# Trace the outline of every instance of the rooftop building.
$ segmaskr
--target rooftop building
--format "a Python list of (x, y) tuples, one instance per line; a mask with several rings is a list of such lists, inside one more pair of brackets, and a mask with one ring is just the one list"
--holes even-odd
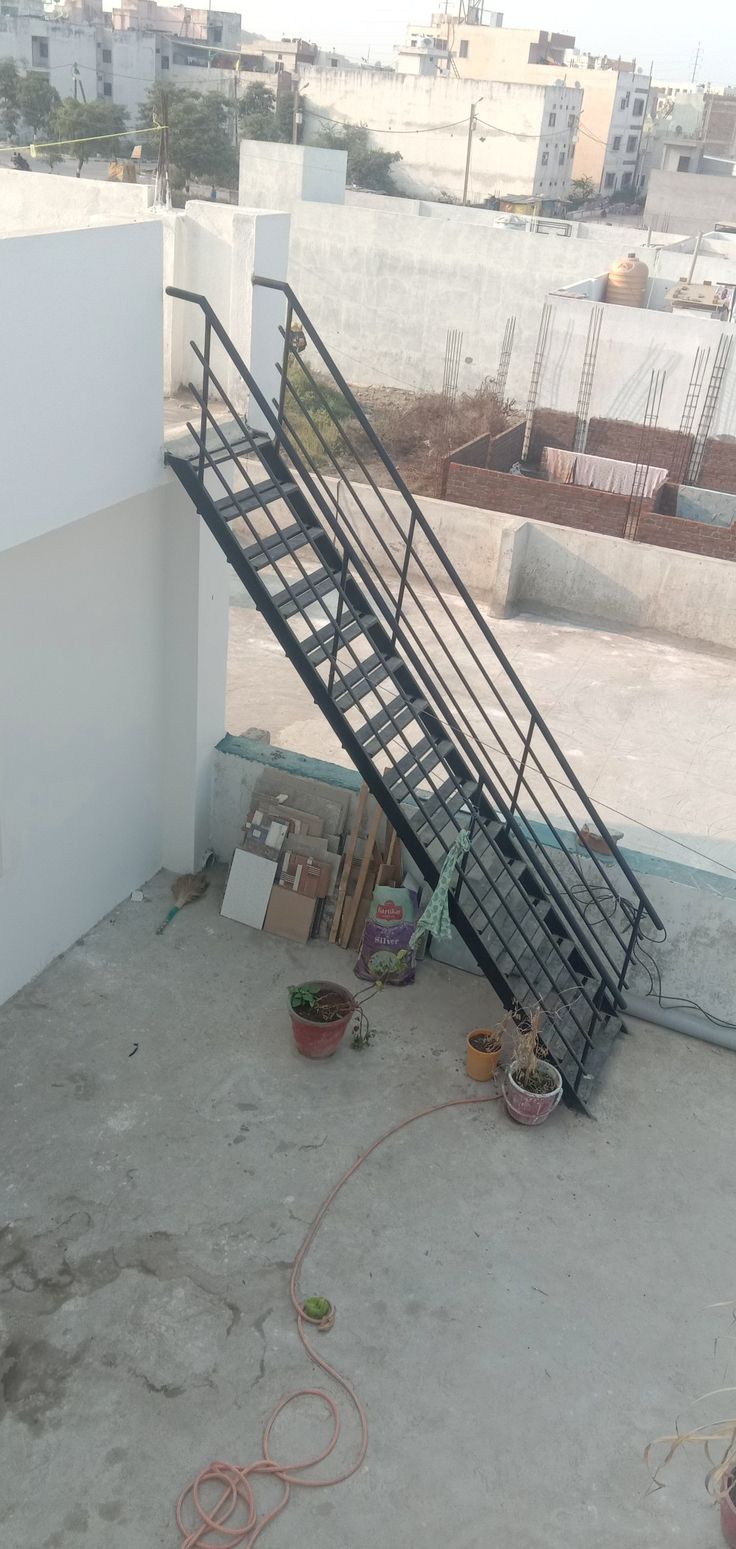
[[(674, 1470), (668, 1490), (649, 1491), (642, 1449), (720, 1377), (719, 1315), (705, 1316), (730, 1271), (715, 1215), (731, 1179), (735, 1085), (733, 1009), (736, 842), (732, 793), (736, 566), (715, 557), (438, 498), (418, 502), (334, 358), (346, 348), (336, 291), (354, 290), (369, 359), (392, 296), (382, 257), (408, 227), (425, 262), (481, 237), (490, 260), (556, 266), (558, 283), (597, 239), (495, 225), (493, 212), (352, 207), (344, 191), (344, 153), (282, 147), (290, 209), (189, 203), (180, 212), (153, 208), (144, 189), (0, 171), (0, 282), (8, 307), (0, 411), (8, 448), (0, 497), (0, 1020), (5, 1058), (2, 1496), (9, 1542), (40, 1544), (112, 1528), (121, 1549), (199, 1532), (188, 1485), (218, 1457), (240, 1469), (329, 1450), (330, 1413), (342, 1416), (329, 1473), (347, 1476), (338, 1490), (294, 1490), (272, 1540), (363, 1549), (380, 1534), (377, 1500), (391, 1500), (395, 1542), (414, 1543), (430, 1512), (442, 1537), (544, 1538), (552, 1520), (571, 1548), (619, 1549), (710, 1532), (715, 1519), (696, 1471)], [(374, 1040), (309, 1063), (291, 1041), (288, 986), (323, 979), (355, 988), (353, 931), (384, 868), (426, 899), (449, 876), (449, 937), (437, 914), (413, 984), (386, 986), (367, 1004)], [(566, 1098), (543, 1130), (522, 1128), (464, 1072), (467, 1034), (500, 1026), (507, 1012), (519, 1028), (536, 1011)], [(332, 288), (331, 314), (314, 318), (287, 278), (302, 205), (310, 221), (366, 221), (374, 262), (340, 269), (313, 239), (308, 257)], [(326, 859), (323, 906), (281, 862), (284, 833)], [(256, 1504), (227, 1497), (227, 1529), (248, 1532), (273, 1509), (273, 1482), (255, 1476)], [(273, 890), (308, 906), (306, 933), (267, 928)], [(259, 871), (244, 894), (250, 925), (222, 912), (228, 866)], [(300, 1341), (302, 1297), (320, 1294), (333, 1303), (317, 1344)], [(171, 877), (202, 870), (208, 890), (172, 917)], [(487, 377), (496, 368), (499, 328), (462, 342)], [(496, 1487), (519, 1473), (519, 1434), (538, 1460), (536, 1490)], [(198, 1489), (205, 1513), (221, 1514), (223, 1463)], [(537, 404), (551, 411), (565, 356), (558, 349)], [(657, 312), (665, 341), (706, 324)], [(559, 299), (570, 322), (597, 304), (584, 294)], [(312, 1251), (310, 1222), (344, 1176)], [(295, 1389), (299, 1400), (265, 1435), (268, 1413)], [(581, 1466), (596, 1513), (577, 1509)]]

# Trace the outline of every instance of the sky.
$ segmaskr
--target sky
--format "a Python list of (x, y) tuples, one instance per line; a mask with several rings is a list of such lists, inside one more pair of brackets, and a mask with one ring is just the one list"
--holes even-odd
[[(518, 0), (503, 10), (505, 26), (538, 27), (576, 35), (578, 45), (590, 52), (635, 58), (646, 71), (653, 59), (656, 78), (690, 80), (698, 46), (703, 50), (695, 79), (724, 85), (736, 80), (736, 29), (722, 26), (727, 7), (715, 5), (702, 15), (690, 0), (618, 0), (607, 9), (583, 0), (539, 0), (531, 4)], [(392, 46), (403, 38), (406, 24), (430, 19), (433, 10), (442, 8), (443, 0), (378, 0), (370, 5), (362, 0), (251, 0), (252, 9), (243, 12), (243, 27), (268, 37), (299, 36), (356, 58), (369, 57), (372, 62), (393, 63)], [(494, 0), (499, 9), (503, 9), (503, 0)]]

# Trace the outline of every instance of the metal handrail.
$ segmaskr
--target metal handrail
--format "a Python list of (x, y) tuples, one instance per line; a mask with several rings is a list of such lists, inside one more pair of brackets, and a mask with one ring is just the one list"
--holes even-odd
[[(349, 404), (362, 429), (408, 506), (412, 516), (462, 598), (475, 622), (530, 714), (534, 716), (537, 728), (554, 755), (630, 885), (656, 927), (662, 929), (662, 921), (603, 820), (581, 784), (576, 774), (499, 643), (489, 628), (472, 595), (440, 543), (418, 504), (370, 423), (357, 399), (288, 282), (254, 275), (253, 285), (280, 291), (299, 320)], [(170, 293), (208, 304), (205, 299), (172, 289)], [(218, 335), (225, 344), (228, 337), (223, 330)]]
[[(416, 523), (420, 526), (432, 548), (439, 558), (468, 606), (470, 612), (520, 696), (530, 709), (530, 715), (556, 754), (561, 765), (570, 776), (572, 788), (577, 792), (586, 810), (593, 818), (600, 832), (605, 835), (607, 831), (598, 816), (548, 729), (544, 724), (507, 658), (487, 627), (473, 600), (451, 563), (438, 543), (422, 512), (408, 490), (347, 384), (333, 361), (290, 288), (282, 282), (263, 281), (268, 287), (284, 291), (289, 302), (289, 312), (296, 310), (319, 353), (332, 372), (346, 399), (353, 408), (355, 415), (391, 476), (399, 492), (412, 510), (412, 528)], [(270, 425), (283, 437), (283, 427), (275, 418), (273, 409), (254, 380), (219, 319), (205, 296), (176, 287), (168, 287), (169, 294), (198, 305), (203, 312), (206, 320), (206, 340), (210, 330), (214, 332), (242, 375)], [(571, 925), (572, 919), (567, 903), (568, 897), (572, 898), (562, 877), (560, 881), (565, 897), (561, 897), (549, 875), (560, 876), (551, 864), (541, 871), (541, 875), (554, 900)], [(616, 850), (615, 843), (611, 840), (611, 848), (623, 872), (629, 878), (632, 887), (656, 925), (660, 922), (623, 858)], [(302, 471), (302, 475), (328, 522), (329, 527), (336, 532), (336, 515), (322, 498), (311, 476)], [(513, 805), (511, 812), (507, 814), (517, 839), (534, 869), (539, 871), (539, 863), (535, 851), (531, 849), (525, 835), (517, 829)], [(602, 963), (592, 943), (588, 941), (587, 949), (596, 963), (597, 970), (602, 980), (615, 995), (621, 983), (621, 974), (618, 975), (618, 987)], [(613, 960), (583, 913), (582, 917), (586, 927), (586, 935), (591, 935), (596, 945), (604, 954), (615, 971)], [(505, 804), (498, 791), (488, 787), (502, 812)], [(475, 763), (478, 754), (470, 746), (465, 750)], [(532, 752), (532, 760), (549, 781), (544, 770)], [(516, 722), (501, 697), (501, 703), (515, 726)], [(288, 338), (285, 338), (284, 362), (288, 361)], [(384, 612), (385, 604), (381, 596), (377, 594), (376, 599)], [(475, 657), (472, 647), (460, 631), (461, 638)], [(366, 576), (363, 568), (359, 563), (364, 582), (371, 579)], [(208, 377), (205, 371), (204, 381), (205, 393), (208, 385)], [(614, 933), (622, 946), (626, 945), (614, 929)], [(324, 483), (321, 474), (315, 469), (320, 482)], [(447, 706), (440, 705), (443, 712), (447, 716)], [(573, 925), (574, 934), (579, 934), (579, 929)], [(394, 618), (394, 630), (398, 621)], [(477, 662), (483, 672), (482, 663)], [(580, 912), (576, 901), (575, 908)], [(461, 744), (466, 740), (461, 737)], [(418, 665), (415, 658), (414, 667)]]

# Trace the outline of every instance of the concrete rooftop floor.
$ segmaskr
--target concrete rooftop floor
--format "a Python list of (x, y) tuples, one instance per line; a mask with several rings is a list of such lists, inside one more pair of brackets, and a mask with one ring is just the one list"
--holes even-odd
[[(679, 863), (736, 869), (736, 784), (732, 778), (736, 749), (736, 679), (733, 656), (678, 640), (657, 638), (587, 623), (521, 614), (507, 619), (488, 618), (491, 627), (589, 794), (628, 847)], [(227, 728), (236, 734), (256, 725), (270, 731), (273, 744), (345, 765), (351, 763), (265, 624), (234, 579), (229, 648)], [(545, 810), (557, 817), (549, 788), (541, 788)], [(464, 688), (457, 686), (458, 700), (477, 721)], [(488, 711), (505, 732), (504, 715), (491, 704)], [(701, 851), (700, 862), (680, 842)], [(495, 664), (494, 675), (500, 681), (501, 669)], [(437, 607), (426, 599), (430, 613)]]
[[(305, 1062), (294, 1050), (286, 1012), (286, 985), (318, 974), (351, 983), (352, 958), (319, 943), (300, 949), (220, 918), (222, 877), (159, 938), (170, 878), (162, 874), (145, 887), (145, 902), (126, 901), (0, 1012), (4, 1054), (3, 1183), (8, 1223), (0, 1236), (0, 1314), (3, 1318), (0, 1536), (7, 1549), (171, 1549), (179, 1542), (172, 1509), (180, 1488), (213, 1457), (243, 1463), (258, 1457), (263, 1422), (280, 1396), (315, 1379), (295, 1334), (288, 1296), (289, 1265), (321, 1200), (361, 1149), (397, 1120), (432, 1103), (478, 1093), (463, 1069), (464, 1035), (494, 1014), (485, 982), (426, 962), (412, 988), (386, 992), (371, 1003), (378, 1040), (362, 1054), (345, 1047), (328, 1063)], [(616, 1549), (673, 1544), (708, 1549), (720, 1539), (695, 1458), (671, 1466), (668, 1489), (649, 1495), (641, 1451), (648, 1439), (670, 1429), (695, 1396), (722, 1385), (727, 1312), (705, 1309), (734, 1294), (729, 1209), (735, 1166), (736, 1058), (721, 1050), (640, 1026), (613, 1051), (593, 1122), (561, 1108), (542, 1130), (516, 1129), (498, 1104), (444, 1112), (410, 1127), (371, 1158), (333, 1207), (305, 1269), (303, 1291), (330, 1295), (339, 1311), (322, 1349), (358, 1388), (369, 1418), (367, 1463), (351, 1482), (326, 1492), (300, 1491), (261, 1541), (270, 1549), (405, 1549), (421, 1543), (478, 1549)], [(323, 1433), (321, 1410), (311, 1401), (285, 1418), (273, 1445), (281, 1457), (304, 1456)], [(348, 1416), (339, 1456), (349, 1460), (356, 1436)]]

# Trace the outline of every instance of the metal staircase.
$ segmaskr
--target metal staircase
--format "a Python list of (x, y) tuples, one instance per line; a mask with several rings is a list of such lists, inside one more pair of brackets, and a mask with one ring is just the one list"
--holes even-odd
[[(192, 341), (201, 376), (191, 387), (199, 408), (192, 455), (166, 458), (356, 767), (395, 827), (419, 872), (434, 886), (450, 844), (464, 827), (472, 841), (450, 903), (453, 923), (483, 974), (518, 1020), (541, 1005), (543, 1038), (562, 1073), (567, 1096), (587, 1108), (591, 1086), (619, 1029), (626, 978), (644, 918), (662, 924), (488, 625), (485, 615), (441, 545), (290, 287), (258, 277), (253, 283), (283, 292), (285, 302), (279, 400), (269, 403), (204, 297), (172, 287), (168, 294), (201, 308), (205, 322), (202, 348)], [(224, 370), (213, 366), (213, 335), (241, 378), (270, 429), (252, 430), (223, 387)], [(578, 836), (587, 828), (600, 836), (601, 854)]]

